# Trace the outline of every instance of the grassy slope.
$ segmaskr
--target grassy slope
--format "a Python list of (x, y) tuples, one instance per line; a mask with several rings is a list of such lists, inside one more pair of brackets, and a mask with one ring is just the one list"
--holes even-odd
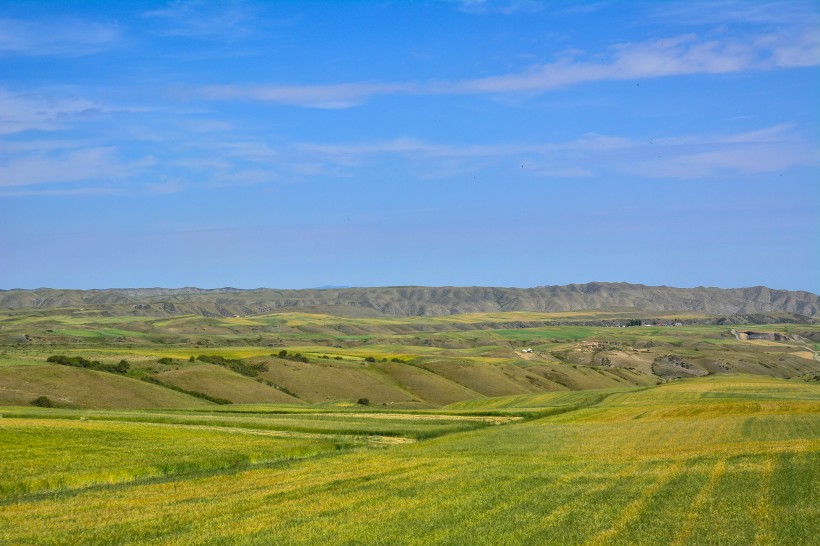
[(107, 373), (58, 365), (44, 364), (38, 365), (0, 366), (0, 405), (25, 405), (37, 397), (46, 396), (58, 406), (94, 408), (160, 408), (164, 407), (191, 408), (211, 406), (211, 403), (155, 385), (149, 384), (138, 380)]
[(201, 392), (214, 397), (227, 399), (234, 403), (302, 403), (300, 400), (281, 391), (247, 377), (218, 366), (207, 364), (201, 364), (158, 373), (156, 377), (164, 383), (168, 383), (189, 391)]
[(318, 403), (341, 399), (356, 400), (360, 398), (366, 398), (373, 403), (378, 404), (392, 403), (409, 404), (418, 403), (419, 399), (397, 384), (375, 373), (362, 363), (332, 362), (311, 363), (293, 362), (276, 359), (261, 376), (278, 385), (284, 385), (301, 399), (313, 403)]
[[(262, 544), (275, 543), (459, 544), (488, 543), (525, 544), (563, 543), (614, 544), (813, 544), (820, 521), (816, 492), (820, 487), (820, 386), (758, 377), (736, 376), (688, 380), (642, 390), (539, 394), (458, 405), (475, 409), (502, 407), (575, 409), (540, 419), (449, 435), (411, 445), (361, 450), (269, 467), (203, 476), (181, 476), (165, 484), (137, 483), (86, 491), (66, 496), (21, 498), (0, 508), (0, 542), (66, 544), (77, 543), (164, 544), (201, 543)], [(15, 457), (29, 460), (22, 451)]]

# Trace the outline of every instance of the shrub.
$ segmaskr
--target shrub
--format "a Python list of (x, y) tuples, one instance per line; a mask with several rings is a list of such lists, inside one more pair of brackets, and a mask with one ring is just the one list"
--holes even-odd
[(282, 359), (301, 362), (306, 363), (310, 362), (308, 358), (300, 353), (295, 353), (289, 354), (286, 350), (282, 350), (277, 354), (271, 354), (271, 356), (277, 357)]
[(40, 396), (29, 402), (33, 406), (49, 408), (54, 407), (53, 402), (46, 396)]
[(374, 357), (370, 356), (369, 356), (364, 359), (367, 362), (376, 362), (376, 359)]
[(369, 399), (365, 398), (360, 398), (359, 400), (358, 398), (357, 404), (366, 406), (370, 405), (370, 403)]
[(63, 355), (53, 355), (47, 358), (47, 362), (54, 363), (67, 366), (83, 368), (112, 373), (124, 374), (129, 371), (130, 366), (126, 360), (121, 360), (117, 365), (110, 365), (104, 364), (98, 361), (91, 361), (82, 357), (70, 357)]

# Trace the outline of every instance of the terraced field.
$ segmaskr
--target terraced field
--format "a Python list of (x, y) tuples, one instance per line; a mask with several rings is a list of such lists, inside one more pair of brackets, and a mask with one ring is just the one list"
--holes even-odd
[[(814, 544), (820, 521), (816, 492), (820, 487), (820, 388), (815, 384), (762, 377), (738, 375), (682, 380), (658, 386), (597, 391), (533, 394), (457, 403), (439, 410), (392, 412), (304, 406), (221, 406), (208, 409), (153, 412), (3, 408), (0, 429), (3, 456), (0, 471), (0, 542), (14, 544), (220, 544), (352, 544)], [(402, 440), (393, 444), (368, 441), (382, 436)]]

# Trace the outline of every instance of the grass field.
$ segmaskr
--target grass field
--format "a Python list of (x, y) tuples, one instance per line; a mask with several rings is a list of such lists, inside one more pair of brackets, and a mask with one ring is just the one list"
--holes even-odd
[[(820, 361), (816, 355), (820, 333), (818, 324), (718, 325), (699, 315), (652, 316), (652, 324), (690, 322), (681, 326), (607, 327), (630, 314), (616, 311), (588, 311), (569, 313), (490, 313), (453, 316), (398, 318), (354, 318), (308, 313), (289, 313), (229, 318), (188, 315), (172, 317), (106, 316), (96, 310), (63, 310), (0, 313), (0, 404), (25, 404), (43, 395), (62, 408), (131, 408), (196, 407), (216, 402), (317, 404), (368, 399), (372, 404), (392, 408), (435, 408), (465, 400), (584, 389), (605, 389), (652, 386), (673, 379), (725, 373), (741, 373), (800, 379), (820, 378)], [(47, 357), (57, 354), (96, 360), (109, 367), (126, 359), (131, 370), (118, 376), (85, 369), (59, 370), (45, 365)], [(753, 327), (782, 338), (740, 340), (732, 333), (733, 327), (745, 331)], [(242, 361), (236, 364), (190, 360), (200, 356)], [(282, 350), (292, 356), (279, 358)]]
[[(684, 326), (615, 328), (600, 324), (635, 312), (503, 313), (397, 319), (290, 313), (233, 318), (104, 316), (94, 310), (64, 310), (0, 313), (0, 544), (784, 544), (815, 544), (820, 525), (820, 361), (817, 356), (820, 324), (718, 325), (698, 316), (654, 317), (652, 323), (690, 321)], [(759, 332), (755, 339), (741, 339), (734, 330)]]
[[(12, 544), (320, 544), (815, 544), (820, 521), (820, 388), (817, 384), (746, 375), (686, 379), (658, 386), (579, 392), (544, 393), (464, 402), (420, 413), (295, 406), (220, 406), (217, 411), (179, 410), (172, 412), (4, 409), (0, 425), (3, 458), (0, 470), (0, 542)], [(355, 441), (356, 434), (369, 430), (411, 439), (430, 437), (413, 443), (378, 444)], [(287, 432), (288, 427), (322, 432), (315, 437), (271, 436), (249, 433)], [(513, 413), (529, 416), (521, 421), (471, 421), (474, 414), (504, 416)]]

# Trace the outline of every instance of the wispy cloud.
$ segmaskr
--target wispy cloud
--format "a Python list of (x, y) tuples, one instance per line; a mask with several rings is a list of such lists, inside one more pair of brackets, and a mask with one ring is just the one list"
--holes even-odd
[(26, 20), (2, 18), (0, 22), (0, 53), (12, 53), (39, 56), (80, 56), (94, 54), (109, 49), (121, 39), (120, 27), (109, 23), (99, 23), (87, 20), (65, 19)]
[(508, 15), (518, 13), (534, 13), (542, 11), (546, 8), (545, 3), (535, 0), (452, 0), (459, 10), (467, 13), (480, 14), (485, 14), (498, 13)]
[(805, 1), (795, 0), (757, 1), (751, 2), (747, 0), (690, 0), (683, 2), (659, 2), (648, 5), (647, 15), (653, 20), (663, 20), (663, 22), (689, 26), (698, 25), (735, 24), (782, 25), (815, 26), (820, 18), (816, 3), (812, 0)]
[(155, 107), (134, 104), (126, 105), (110, 104), (73, 93), (64, 89), (56, 90), (49, 89), (27, 92), (16, 92), (0, 87), (0, 135), (9, 135), (31, 131), (48, 131), (53, 132), (75, 127), (79, 124), (99, 119), (103, 117), (118, 114), (148, 113), (158, 111)]
[(49, 152), (40, 152), (18, 155), (0, 163), (0, 187), (5, 188), (82, 182), (87, 183), (95, 181), (109, 185), (112, 180), (133, 176), (136, 170), (153, 164), (154, 160), (150, 157), (134, 161), (122, 161), (115, 147), (83, 147)]
[(144, 12), (143, 16), (161, 21), (161, 34), (173, 36), (213, 39), (226, 39), (230, 41), (247, 35), (251, 32), (253, 16), (251, 8), (246, 3), (237, 1), (177, 0), (169, 3), (166, 8)]
[(802, 135), (795, 124), (780, 124), (751, 130), (714, 134), (686, 134), (642, 138), (592, 133), (559, 142), (508, 142), (460, 144), (435, 142), (407, 137), (354, 143), (288, 142), (268, 142), (263, 139), (223, 140), (214, 135), (164, 149), (156, 160), (152, 157), (125, 159), (118, 148), (57, 139), (28, 142), (8, 142), (0, 144), (0, 194), (99, 189), (103, 192), (171, 193), (199, 188), (222, 188), (255, 185), (267, 186), (333, 177), (354, 180), (361, 174), (389, 166), (419, 180), (464, 177), (480, 173), (484, 176), (508, 176), (570, 180), (628, 174), (645, 179), (696, 180), (782, 172), (798, 166), (820, 167), (820, 148)]
[(614, 45), (604, 54), (583, 57), (567, 55), (557, 61), (534, 65), (520, 72), (456, 81), (418, 82), (362, 82), (316, 85), (213, 85), (199, 88), (194, 94), (209, 100), (250, 100), (317, 108), (348, 108), (359, 105), (375, 95), (459, 95), (470, 94), (503, 95), (530, 95), (592, 82), (647, 79), (700, 74), (721, 74), (820, 65), (820, 32), (806, 31), (797, 35), (771, 34), (758, 36), (751, 40), (723, 39), (703, 39), (695, 34), (678, 35), (669, 38)]
[(446, 164), (449, 174), (472, 172), (479, 166), (490, 170), (506, 164), (508, 168), (520, 165), (529, 175), (568, 178), (602, 175), (611, 172), (626, 173), (647, 178), (665, 178), (682, 180), (724, 176), (741, 173), (751, 174), (782, 171), (797, 166), (820, 166), (820, 149), (801, 137), (793, 124), (781, 124), (752, 131), (713, 135), (682, 135), (641, 140), (613, 135), (588, 134), (578, 139), (559, 143), (521, 144), (446, 145), (411, 139), (400, 139), (354, 144), (299, 144), (294, 149), (320, 163), (331, 163), (342, 168), (351, 169), (363, 168), (378, 156), (390, 155), (405, 158), (421, 170), (428, 169), (434, 170)]
[(408, 93), (417, 92), (417, 87), (411, 83), (382, 84), (374, 83), (351, 83), (347, 84), (313, 85), (213, 85), (200, 88), (197, 94), (203, 98), (213, 100), (253, 100), (299, 106), (328, 109), (340, 109), (359, 105), (368, 98), (377, 95)]

